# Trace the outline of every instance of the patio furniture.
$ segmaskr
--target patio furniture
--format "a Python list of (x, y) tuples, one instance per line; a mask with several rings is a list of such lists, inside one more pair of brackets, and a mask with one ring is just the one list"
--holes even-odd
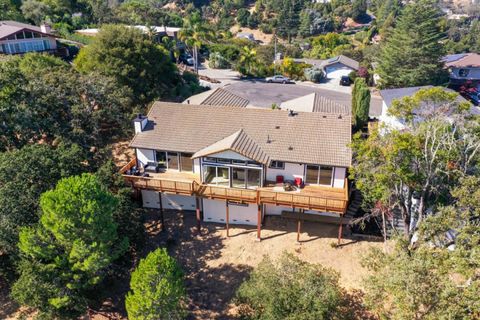
[(159, 173), (160, 169), (161, 168), (159, 164), (155, 162), (146, 162), (148, 163), (144, 166), (144, 170), (147, 171), (158, 173)]
[(283, 183), (284, 181), (284, 176), (282, 175), (277, 175), (276, 178), (276, 183)]

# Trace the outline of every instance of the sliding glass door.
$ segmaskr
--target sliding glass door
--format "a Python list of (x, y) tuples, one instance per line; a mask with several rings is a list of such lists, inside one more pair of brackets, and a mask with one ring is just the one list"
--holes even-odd
[(230, 171), (228, 167), (205, 166), (204, 167), (204, 179), (205, 183), (228, 187), (230, 186)]
[(305, 182), (309, 184), (315, 184), (331, 186), (332, 184), (333, 172), (333, 168), (328, 166), (307, 165)]
[(261, 171), (257, 169), (243, 168), (232, 167), (232, 187), (237, 188), (242, 188), (255, 189), (260, 187), (260, 176)]

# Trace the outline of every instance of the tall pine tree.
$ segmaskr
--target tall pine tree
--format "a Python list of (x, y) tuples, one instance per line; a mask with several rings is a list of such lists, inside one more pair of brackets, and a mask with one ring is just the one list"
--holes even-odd
[(399, 18), (397, 24), (392, 33), (386, 40), (379, 56), (378, 67), (377, 71), (381, 78), (380, 85), (385, 88), (415, 86), (433, 84), (438, 84), (445, 80), (445, 72), (443, 69), (443, 65), (440, 60), (444, 53), (444, 48), (441, 42), (444, 36), (440, 28), (441, 12), (435, 1), (431, 0), (421, 0), (407, 5)]

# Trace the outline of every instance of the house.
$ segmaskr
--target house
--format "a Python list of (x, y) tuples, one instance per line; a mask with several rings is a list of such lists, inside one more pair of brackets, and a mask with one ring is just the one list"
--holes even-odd
[[(420, 90), (425, 89), (433, 88), (433, 86), (422, 86), (402, 88), (381, 90), (380, 94), (383, 100), (382, 105), (382, 112), (379, 118), (380, 122), (394, 129), (401, 130), (405, 128), (406, 124), (402, 121), (394, 116), (388, 114), (388, 110), (392, 105), (395, 100), (399, 100), (403, 98), (408, 96), (412, 96)], [(475, 107), (472, 107), (471, 112), (475, 114), (480, 114), (479, 109)], [(467, 100), (460, 96), (458, 96), (458, 100), (462, 102), (466, 102)], [(446, 88), (443, 89), (450, 92), (454, 92), (453, 90)]]
[(357, 71), (360, 67), (359, 62), (356, 61), (343, 55), (341, 55), (324, 61), (320, 66), (323, 70), (325, 74), (327, 79), (339, 79), (343, 76), (347, 76), (353, 71)]
[(55, 52), (57, 49), (56, 37), (51, 32), (50, 25), (44, 24), (39, 27), (14, 21), (0, 21), (0, 54), (20, 54), (30, 52)]
[(468, 81), (480, 83), (480, 55), (476, 53), (464, 53), (460, 54), (446, 55), (442, 60), (445, 64), (445, 67), (449, 70), (450, 78), (450, 83), (454, 85), (461, 85)]
[(347, 170), (351, 164), (351, 116), (347, 114), (316, 112), (312, 113), (281, 110), (155, 102), (147, 116), (138, 116), (134, 121), (135, 135), (130, 144), (137, 156), (120, 170), (125, 179), (141, 195), (144, 207), (163, 209), (196, 210), (197, 221), (225, 223), (228, 231), (229, 224), (257, 225), (257, 238), (261, 239), (261, 227), (264, 216), (289, 214), (336, 217), (341, 220), (346, 211), (349, 198), (347, 178)]

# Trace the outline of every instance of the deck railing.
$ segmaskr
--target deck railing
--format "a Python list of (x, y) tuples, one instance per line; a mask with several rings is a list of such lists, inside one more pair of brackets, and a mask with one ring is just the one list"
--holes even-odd
[(342, 191), (336, 191), (334, 195), (329, 196), (330, 191), (319, 192), (317, 195), (315, 192), (302, 193), (298, 193), (275, 191), (260, 189), (256, 190), (240, 189), (200, 184), (195, 181), (190, 182), (171, 179), (166, 179), (159, 177), (147, 177), (124, 174), (136, 164), (136, 159), (132, 159), (128, 164), (121, 168), (120, 172), (124, 177), (126, 181), (131, 183), (132, 187), (140, 189), (147, 189), (162, 192), (186, 195), (197, 195), (200, 197), (211, 199), (219, 199), (247, 203), (268, 204), (322, 211), (339, 213), (342, 214), (346, 212), (348, 204), (348, 182), (345, 178), (345, 186)]

